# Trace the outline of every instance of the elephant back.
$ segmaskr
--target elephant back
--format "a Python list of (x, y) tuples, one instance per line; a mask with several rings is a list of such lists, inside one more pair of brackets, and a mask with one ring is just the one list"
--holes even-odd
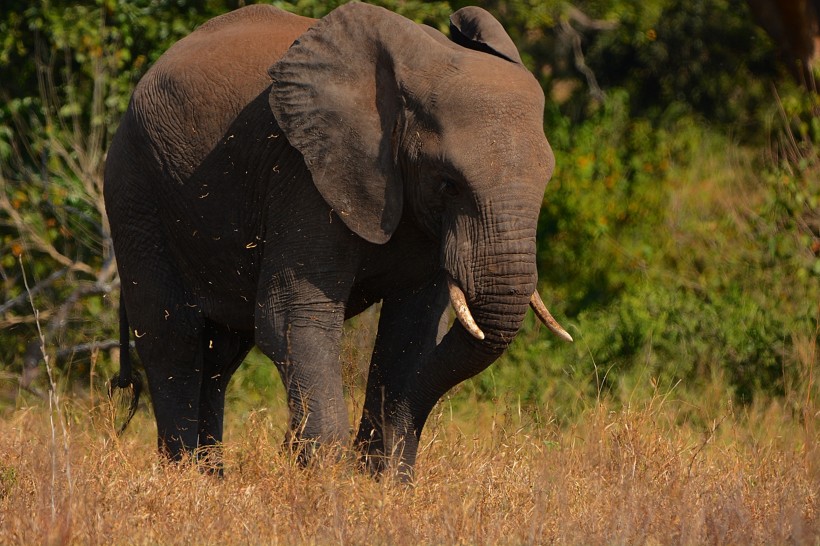
[(175, 44), (159, 58), (136, 86), (130, 106), (135, 119), (165, 166), (163, 170), (183, 178), (215, 147), (240, 112), (271, 84), (267, 69), (283, 55), (297, 37), (315, 23), (314, 19), (297, 16), (269, 5), (251, 5), (212, 19)]

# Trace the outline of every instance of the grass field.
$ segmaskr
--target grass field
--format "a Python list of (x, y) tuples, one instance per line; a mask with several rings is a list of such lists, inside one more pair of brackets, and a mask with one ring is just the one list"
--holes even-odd
[(814, 401), (806, 398), (796, 405), (777, 402), (737, 409), (715, 397), (706, 408), (676, 400), (674, 390), (626, 406), (610, 407), (601, 403), (587, 409), (575, 423), (558, 427), (545, 408), (536, 415), (511, 404), (443, 401), (426, 428), (414, 486), (405, 486), (388, 479), (377, 481), (357, 472), (350, 463), (321, 461), (304, 470), (280, 449), (285, 405), (230, 414), (226, 434), (226, 477), (222, 480), (200, 474), (195, 468), (160, 465), (154, 450), (154, 428), (149, 411), (141, 410), (125, 435), (118, 439), (112, 434), (111, 407), (103, 397), (64, 396), (59, 415), (41, 403), (8, 411), (0, 423), (0, 544), (559, 544), (820, 544), (820, 415)]

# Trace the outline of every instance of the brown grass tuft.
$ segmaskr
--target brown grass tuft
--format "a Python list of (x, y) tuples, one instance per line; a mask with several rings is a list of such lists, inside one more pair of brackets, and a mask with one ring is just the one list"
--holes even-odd
[[(817, 412), (794, 412), (779, 403), (711, 416), (678, 402), (656, 398), (636, 406), (618, 409), (601, 406), (591, 409), (574, 425), (562, 430), (551, 423), (536, 424), (512, 409), (470, 405), (471, 420), (441, 405), (426, 429), (414, 487), (402, 486), (388, 479), (377, 481), (358, 473), (350, 462), (321, 461), (304, 470), (280, 449), (283, 417), (264, 410), (230, 418), (226, 439), (226, 478), (221, 480), (200, 474), (194, 467), (160, 465), (154, 450), (153, 429), (148, 412), (141, 412), (124, 438), (114, 439), (107, 407), (92, 407), (88, 400), (71, 399), (66, 406), (72, 488), (61, 471), (53, 477), (48, 407), (19, 408), (0, 423), (0, 543), (5, 544), (186, 544), (190, 543), (351, 544), (820, 544), (820, 454), (817, 430), (803, 419), (817, 419)], [(57, 510), (54, 518), (51, 512), (52, 484)]]

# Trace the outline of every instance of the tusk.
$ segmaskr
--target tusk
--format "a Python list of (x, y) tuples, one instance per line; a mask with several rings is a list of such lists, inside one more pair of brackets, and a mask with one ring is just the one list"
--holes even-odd
[(530, 305), (538, 318), (555, 334), (566, 341), (573, 342), (571, 335), (564, 330), (553, 317), (541, 299), (537, 291), (534, 291), (530, 300)]
[(485, 339), (485, 335), (476, 323), (472, 315), (466, 302), (465, 295), (453, 279), (448, 276), (448, 287), (451, 305), (453, 306), (459, 321), (466, 330), (477, 339), (481, 340)]

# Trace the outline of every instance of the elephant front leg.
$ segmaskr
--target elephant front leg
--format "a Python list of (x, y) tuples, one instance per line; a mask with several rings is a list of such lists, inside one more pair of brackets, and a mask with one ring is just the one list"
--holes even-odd
[(418, 448), (419, 436), (427, 414), (418, 410), (419, 404), (413, 386), (418, 384), (416, 375), (421, 363), (432, 354), (438, 341), (448, 326), (445, 313), (449, 302), (444, 276), (439, 277), (418, 291), (384, 301), (381, 311), (377, 337), (370, 365), (365, 402), (356, 444), (368, 469), (374, 473), (381, 473), (391, 465), (403, 479), (410, 479)]
[(350, 432), (343, 390), (342, 369), (339, 357), (345, 311), (355, 277), (361, 266), (361, 256), (366, 243), (345, 226), (326, 203), (308, 178), (300, 182), (295, 175), (285, 201), (270, 209), (266, 218), (266, 237), (255, 310), (255, 343), (276, 365), (287, 392), (290, 420), (286, 443), (298, 453), (301, 462), (306, 462), (319, 445), (348, 443)]
[(325, 301), (313, 304), (301, 304), (263, 317), (258, 332), (258, 346), (276, 365), (286, 390), (290, 416), (289, 432), (284, 443), (298, 453), (301, 462), (306, 463), (319, 445), (338, 444), (347, 442), (349, 427), (343, 391), (342, 373), (339, 358), (339, 349), (345, 308), (342, 303)]
[(276, 365), (286, 390), (290, 415), (289, 431), (284, 443), (298, 453), (300, 462), (306, 463), (319, 445), (342, 444), (349, 442), (349, 425), (344, 397), (342, 371), (339, 356), (346, 301), (349, 293), (349, 283), (342, 271), (331, 272), (326, 283), (319, 280), (310, 272), (304, 271), (298, 274), (291, 270), (281, 270), (270, 276), (269, 284), (263, 288), (257, 307), (256, 326), (256, 344)]

